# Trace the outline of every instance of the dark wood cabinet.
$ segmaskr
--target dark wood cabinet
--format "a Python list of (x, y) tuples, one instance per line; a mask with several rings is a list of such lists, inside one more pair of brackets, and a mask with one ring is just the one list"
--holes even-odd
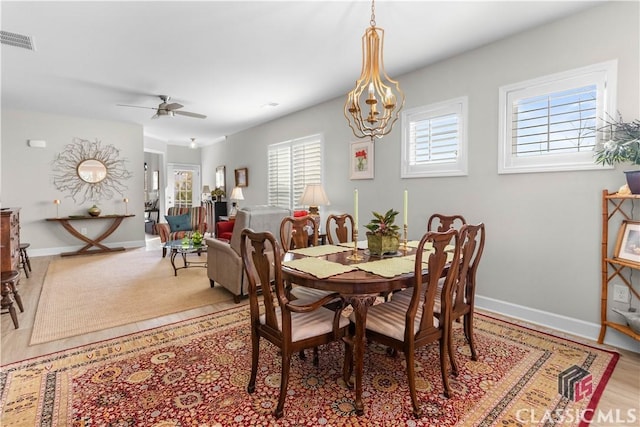
[(4, 208), (1, 210), (0, 243), (0, 251), (1, 271), (18, 270), (19, 262), (20, 230), (20, 223), (19, 214), (20, 208)]

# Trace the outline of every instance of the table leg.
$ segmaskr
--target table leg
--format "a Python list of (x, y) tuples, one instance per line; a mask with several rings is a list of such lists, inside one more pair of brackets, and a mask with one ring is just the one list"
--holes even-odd
[(177, 269), (175, 263), (175, 259), (178, 253), (177, 249), (173, 248), (172, 247), (170, 258), (172, 266), (174, 270), (174, 276), (177, 276)]
[(364, 405), (362, 399), (362, 393), (363, 389), (362, 385), (364, 366), (364, 352), (366, 344), (366, 335), (365, 331), (367, 311), (369, 306), (373, 305), (377, 297), (376, 295), (358, 295), (352, 296), (348, 299), (354, 310), (355, 320), (354, 354), (355, 384), (355, 406), (357, 415), (364, 415)]

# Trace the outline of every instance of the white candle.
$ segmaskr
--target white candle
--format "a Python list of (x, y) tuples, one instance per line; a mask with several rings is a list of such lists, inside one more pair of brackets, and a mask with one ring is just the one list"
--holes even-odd
[(358, 191), (356, 188), (354, 191), (354, 227), (357, 231), (358, 227)]
[(404, 193), (403, 207), (404, 211), (404, 225), (407, 225), (408, 223), (408, 192), (405, 188)]

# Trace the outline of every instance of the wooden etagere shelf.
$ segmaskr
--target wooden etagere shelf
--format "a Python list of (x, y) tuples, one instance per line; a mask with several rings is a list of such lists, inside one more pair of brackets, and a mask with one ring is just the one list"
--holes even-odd
[[(640, 341), (640, 335), (631, 330), (627, 325), (612, 321), (607, 319), (609, 285), (616, 279), (627, 286), (630, 292), (636, 299), (640, 300), (640, 296), (633, 286), (626, 273), (630, 270), (640, 270), (640, 264), (629, 260), (610, 256), (609, 243), (609, 228), (614, 226), (615, 234), (614, 238), (618, 239), (619, 225), (611, 223), (612, 218), (619, 218), (621, 223), (626, 220), (631, 221), (638, 220), (633, 218), (634, 200), (640, 200), (640, 195), (620, 195), (616, 193), (611, 193), (607, 190), (603, 190), (602, 201), (602, 237), (601, 256), (602, 262), (601, 295), (601, 327), (598, 342), (603, 343), (607, 328), (611, 328), (635, 339)], [(638, 214), (640, 214), (640, 206), (638, 206)]]

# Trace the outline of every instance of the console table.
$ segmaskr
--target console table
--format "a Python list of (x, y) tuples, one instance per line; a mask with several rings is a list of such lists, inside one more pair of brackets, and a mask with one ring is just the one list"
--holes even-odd
[[(62, 253), (61, 256), (83, 255), (121, 251), (126, 249), (123, 247), (110, 248), (100, 243), (102, 241), (116, 230), (119, 226), (124, 218), (134, 217), (134, 214), (126, 215), (106, 215), (96, 216), (82, 215), (54, 218), (46, 218), (46, 221), (53, 221), (58, 222), (71, 234), (75, 237), (87, 243), (87, 244), (78, 250), (73, 252)], [(87, 221), (104, 220), (112, 220), (110, 227), (99, 236), (93, 239), (80, 233), (71, 223), (73, 221)], [(98, 249), (89, 249), (95, 246)]]

